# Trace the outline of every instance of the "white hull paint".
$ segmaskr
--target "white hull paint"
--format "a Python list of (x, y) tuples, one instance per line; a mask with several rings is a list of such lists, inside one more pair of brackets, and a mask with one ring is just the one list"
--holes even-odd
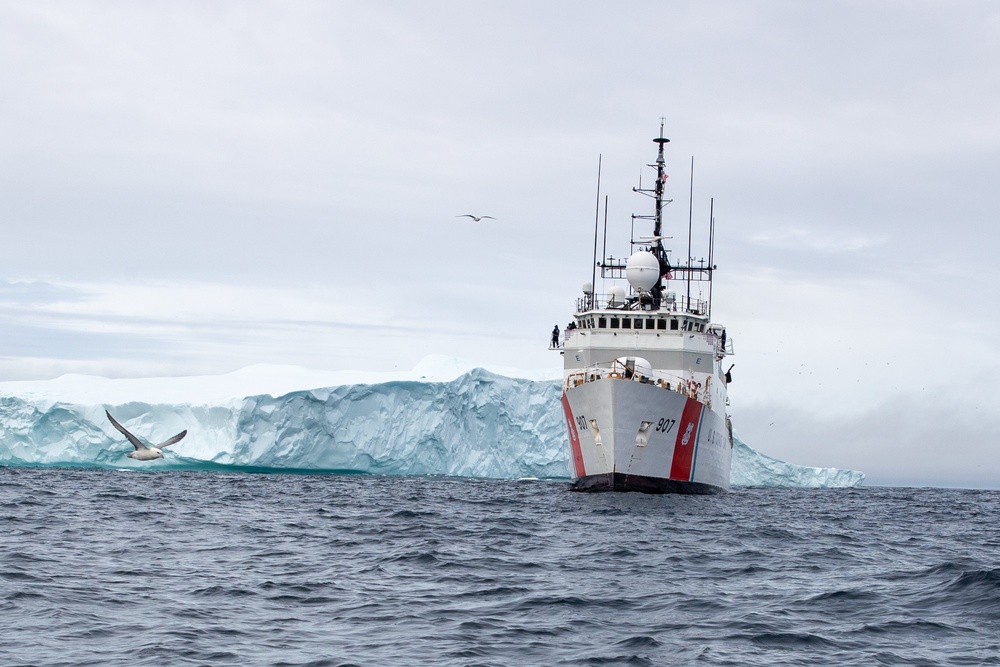
[(572, 473), (575, 488), (582, 490), (598, 490), (696, 493), (714, 493), (728, 490), (732, 452), (731, 437), (725, 417), (693, 398), (650, 382), (625, 379), (599, 379), (566, 389), (562, 398), (570, 436)]

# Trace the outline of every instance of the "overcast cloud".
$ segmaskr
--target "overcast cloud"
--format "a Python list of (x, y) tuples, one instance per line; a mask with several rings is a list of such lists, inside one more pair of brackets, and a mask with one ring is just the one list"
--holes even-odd
[[(324, 369), (406, 369), (433, 352), (528, 369), (561, 364), (545, 347), (553, 323), (566, 324), (582, 284), (590, 279), (598, 155), (603, 157), (602, 191), (609, 195), (609, 252), (625, 255), (630, 213), (649, 213), (649, 201), (629, 192), (653, 154), (660, 116), (666, 119), (671, 224), (686, 227), (689, 160), (695, 158), (694, 219), (706, 222), (712, 196), (718, 225), (714, 317), (727, 325), (736, 347), (731, 413), (741, 438), (764, 452), (793, 462), (863, 469), (872, 483), (1000, 487), (1000, 458), (995, 452), (1000, 416), (992, 380), (997, 374), (1000, 129), (1000, 6), (984, 2), (584, 2), (3, 2), (0, 15), (0, 380), (47, 378), (70, 372), (130, 376), (220, 373), (255, 363), (284, 363)], [(478, 224), (455, 216), (466, 212), (497, 217)]]

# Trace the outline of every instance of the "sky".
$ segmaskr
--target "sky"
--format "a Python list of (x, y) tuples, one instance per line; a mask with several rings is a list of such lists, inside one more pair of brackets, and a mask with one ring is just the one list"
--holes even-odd
[[(870, 484), (1000, 488), (1000, 409), (991, 380), (1000, 372), (998, 349), (1000, 125), (1000, 6), (993, 2), (837, 1), (436, 2), (6, 1), (0, 4), (0, 381), (53, 378), (70, 372), (132, 378), (216, 374), (255, 364), (289, 364), (324, 370), (406, 370), (433, 353), (528, 370), (559, 367), (562, 359), (546, 348), (553, 324), (566, 325), (591, 274), (599, 160), (602, 202), (607, 196), (609, 254), (627, 255), (632, 213), (649, 214), (650, 201), (631, 192), (641, 176), (648, 185), (661, 117), (668, 137), (666, 231), (684, 237), (690, 203), (701, 255), (711, 205), (716, 223), (713, 318), (726, 325), (735, 350), (730, 412), (741, 439), (766, 454), (796, 463), (863, 470)], [(479, 224), (457, 215), (493, 215)]]

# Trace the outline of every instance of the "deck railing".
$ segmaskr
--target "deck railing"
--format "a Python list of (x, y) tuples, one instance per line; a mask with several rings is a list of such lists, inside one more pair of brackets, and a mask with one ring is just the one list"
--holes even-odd
[(706, 376), (704, 383), (672, 373), (663, 371), (652, 371), (651, 375), (644, 374), (640, 371), (627, 369), (616, 363), (609, 367), (593, 367), (573, 372), (566, 377), (563, 389), (569, 389), (593, 381), (605, 379), (617, 379), (655, 385), (663, 389), (680, 393), (711, 407), (711, 375)]
[[(696, 334), (704, 337), (719, 358), (734, 354), (733, 340), (727, 337), (723, 346), (723, 337), (710, 330), (706, 333)], [(572, 346), (571, 342), (574, 335), (583, 332), (591, 332), (595, 330), (588, 328), (565, 328), (560, 344), (554, 345), (550, 344), (549, 349), (564, 349), (568, 346)], [(631, 331), (665, 334), (672, 331), (646, 329), (636, 329)], [(675, 330), (671, 332), (678, 335), (691, 333), (686, 331)], [(613, 330), (619, 333), (627, 333), (631, 330), (625, 329)]]
[(637, 296), (623, 297), (611, 294), (595, 294), (585, 296), (577, 300), (577, 312), (581, 313), (593, 310), (607, 310), (653, 312), (668, 312), (685, 313), (702, 316), (708, 313), (708, 301), (684, 296), (679, 296), (672, 298), (661, 298), (658, 303), (648, 296)]

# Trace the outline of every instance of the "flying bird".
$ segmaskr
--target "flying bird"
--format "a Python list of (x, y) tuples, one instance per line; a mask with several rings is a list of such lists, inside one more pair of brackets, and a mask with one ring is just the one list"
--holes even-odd
[(125, 436), (128, 441), (134, 446), (136, 451), (128, 453), (127, 457), (137, 460), (145, 461), (163, 458), (163, 454), (162, 449), (168, 446), (176, 443), (186, 436), (187, 431), (185, 430), (163, 442), (155, 446), (149, 446), (144, 443), (126, 429), (110, 415), (106, 409), (106, 414), (112, 425)]
[(470, 214), (460, 215), (455, 217), (467, 217), (472, 219), (473, 221), (478, 222), (484, 219), (496, 219), (491, 216), (487, 215), (477, 216)]

